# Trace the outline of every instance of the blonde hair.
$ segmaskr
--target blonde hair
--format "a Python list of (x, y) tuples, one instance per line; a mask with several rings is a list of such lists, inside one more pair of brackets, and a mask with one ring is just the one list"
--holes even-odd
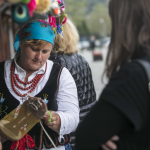
[(30, 40), (24, 40), (20, 41), (20, 46), (19, 44), (20, 48), (30, 46), (28, 47), (38, 48), (36, 47), (40, 48), (45, 45), (49, 43), (50, 43), (50, 42), (42, 40), (37, 39), (34, 39)]
[(65, 54), (71, 54), (79, 51), (78, 50), (77, 44), (79, 40), (79, 35), (77, 30), (75, 26), (71, 21), (70, 19), (67, 19), (67, 21), (63, 26), (63, 36), (60, 34), (56, 34), (54, 47), (53, 48), (53, 52), (56, 53), (61, 52)]

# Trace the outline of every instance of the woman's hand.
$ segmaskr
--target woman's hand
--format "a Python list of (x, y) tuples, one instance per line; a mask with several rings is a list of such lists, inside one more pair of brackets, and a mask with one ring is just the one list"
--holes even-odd
[(113, 137), (104, 144), (101, 145), (101, 148), (104, 150), (117, 150), (117, 145), (112, 141), (118, 141), (119, 139), (120, 138), (116, 135), (113, 136)]
[(50, 111), (51, 115), (52, 115), (51, 122), (47, 121), (50, 119), (50, 114), (49, 116), (48, 112), (46, 112), (43, 118), (44, 120), (46, 125), (53, 130), (59, 134), (61, 125), (61, 120), (59, 115), (54, 111)]

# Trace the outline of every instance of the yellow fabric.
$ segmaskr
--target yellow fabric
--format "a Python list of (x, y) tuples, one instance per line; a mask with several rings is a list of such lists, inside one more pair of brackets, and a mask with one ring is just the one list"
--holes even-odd
[(0, 125), (0, 129), (2, 133), (3, 134), (11, 140), (13, 141), (17, 141), (21, 139), (24, 135), (28, 133), (31, 128), (37, 123), (41, 120), (40, 119), (29, 111), (30, 110), (25, 109), (24, 105), (21, 105), (8, 114), (2, 119), (1, 118)]

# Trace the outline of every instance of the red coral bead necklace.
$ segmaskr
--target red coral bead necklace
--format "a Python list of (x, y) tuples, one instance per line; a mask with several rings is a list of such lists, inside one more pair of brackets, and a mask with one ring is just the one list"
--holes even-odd
[[(30, 90), (26, 93), (31, 93), (36, 87), (40, 80), (42, 78), (46, 71), (47, 67), (47, 61), (46, 63), (45, 72), (42, 74), (37, 74), (31, 81), (27, 82), (25, 82), (19, 79), (18, 75), (14, 73), (15, 69), (15, 64), (13, 59), (11, 66), (11, 83), (13, 91), (19, 96), (22, 97), (24, 97), (28, 94), (21, 94), (16, 90), (15, 86), (24, 91), (26, 90)], [(29, 87), (25, 88), (24, 88), (19, 85), (18, 85), (17, 81), (24, 85), (31, 84)]]

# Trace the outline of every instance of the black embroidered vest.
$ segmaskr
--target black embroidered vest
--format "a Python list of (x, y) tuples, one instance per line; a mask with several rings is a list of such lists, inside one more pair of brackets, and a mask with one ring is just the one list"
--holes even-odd
[[(63, 67), (60, 65), (54, 64), (49, 78), (45, 86), (35, 97), (41, 97), (43, 100), (46, 96), (46, 100), (48, 100), (48, 102), (47, 104), (48, 110), (57, 111), (57, 107), (58, 109), (56, 98), (59, 87), (59, 78)], [(9, 91), (6, 85), (4, 77), (4, 62), (0, 62), (0, 92), (1, 96), (3, 93), (3, 99), (6, 99), (1, 103), (0, 110), (0, 119), (1, 119), (7, 114), (8, 114), (17, 107), (20, 103), (17, 99), (15, 99)], [(40, 145), (42, 150), (43, 144), (43, 142), (47, 149), (53, 147), (52, 143), (50, 141), (42, 130), (40, 125), (39, 123), (35, 125), (28, 133), (33, 139), (34, 140), (36, 145), (34, 149), (39, 149)], [(59, 145), (63, 145), (71, 141), (70, 136), (71, 135), (64, 135), (64, 141), (63, 139), (60, 143), (58, 140), (58, 136), (60, 136), (54, 131), (49, 128), (43, 123), (43, 125), (47, 132), (50, 136), (54, 142), (56, 146)], [(6, 141), (8, 142), (3, 143), (3, 150), (7, 149), (8, 150), (9, 149), (11, 145), (11, 141)]]

